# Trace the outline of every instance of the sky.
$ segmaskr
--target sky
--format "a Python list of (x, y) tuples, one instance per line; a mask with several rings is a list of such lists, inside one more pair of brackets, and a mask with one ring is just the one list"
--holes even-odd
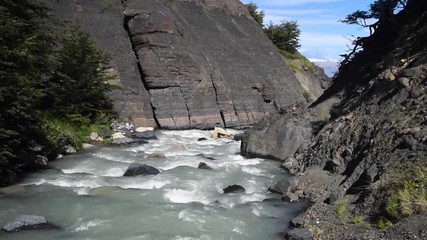
[(357, 26), (347, 25), (339, 22), (340, 19), (344, 19), (346, 15), (360, 9), (363, 10), (368, 10), (370, 4), (374, 0), (240, 0), (244, 3), (255, 2), (259, 8), (265, 12), (264, 24), (268, 24), (271, 21), (276, 24), (284, 20), (288, 21), (295, 20), (298, 22), (301, 32), (300, 41), (301, 45), (300, 52), (311, 60), (316, 62), (329, 61), (337, 62), (341, 59), (340, 54), (346, 53), (351, 45), (351, 40), (356, 36), (365, 36), (369, 34), (368, 30)]

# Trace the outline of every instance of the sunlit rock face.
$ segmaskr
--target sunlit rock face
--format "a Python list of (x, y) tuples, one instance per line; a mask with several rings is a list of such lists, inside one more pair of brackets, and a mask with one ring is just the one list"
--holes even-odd
[(302, 95), (304, 91), (293, 73), (284, 63), (279, 51), (264, 34), (259, 26), (249, 15), (244, 5), (239, 0), (200, 0), (182, 1), (174, 0), (82, 1), (52, 1), (51, 5), (59, 16), (78, 20), (84, 29), (88, 31), (102, 47), (112, 55), (112, 68), (117, 72), (115, 82), (123, 88), (114, 92), (116, 107), (122, 117), (134, 122), (138, 126), (153, 126), (167, 129), (210, 128), (217, 126), (238, 128), (250, 125), (271, 114), (296, 102), (305, 101)]

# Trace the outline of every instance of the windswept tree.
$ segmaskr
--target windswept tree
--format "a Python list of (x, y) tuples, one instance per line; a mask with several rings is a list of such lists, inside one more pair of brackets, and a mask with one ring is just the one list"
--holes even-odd
[[(353, 24), (358, 25), (364, 27), (368, 27), (371, 35), (375, 33), (380, 27), (385, 26), (387, 31), (383, 31), (388, 33), (392, 33), (398, 30), (398, 25), (395, 20), (394, 17), (397, 11), (404, 9), (411, 0), (375, 0), (370, 6), (369, 10), (358, 10), (346, 16), (346, 18), (340, 21), (347, 24)], [(340, 55), (345, 59), (342, 60), (341, 65), (342, 66), (349, 62), (357, 52), (366, 46), (366, 41), (370, 37), (357, 37), (353, 42), (353, 46), (348, 53)]]
[(299, 39), (301, 33), (297, 21), (283, 21), (279, 24), (274, 24), (271, 22), (266, 26), (264, 26), (264, 22), (265, 12), (258, 10), (258, 6), (255, 3), (251, 2), (248, 4), (246, 4), (249, 12), (256, 22), (263, 26), (263, 31), (272, 42), (281, 50), (285, 51), (289, 53), (296, 53), (298, 48), (300, 47)]
[[(400, 9), (404, 8), (409, 0), (375, 0), (370, 6), (369, 10), (358, 10), (346, 16), (346, 18), (340, 21), (347, 24), (353, 24), (358, 25), (364, 27), (369, 27), (370, 34), (373, 34), (378, 27), (383, 24), (388, 23), (393, 23), (394, 12)], [(373, 23), (367, 23), (373, 21)]]
[(263, 26), (263, 23), (265, 15), (264, 11), (261, 10), (261, 11), (258, 10), (258, 6), (255, 3), (251, 2), (247, 4), (246, 3), (246, 8), (247, 7), (250, 14), (253, 18), (259, 25)]
[(297, 21), (283, 21), (279, 24), (273, 24), (272, 22), (267, 26), (265, 27), (264, 31), (265, 33), (279, 49), (283, 50), (290, 53), (296, 53), (298, 48), (300, 47), (299, 39), (301, 33)]

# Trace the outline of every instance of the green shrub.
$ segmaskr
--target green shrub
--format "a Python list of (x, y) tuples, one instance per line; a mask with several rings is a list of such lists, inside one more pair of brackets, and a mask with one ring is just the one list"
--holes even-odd
[(387, 214), (391, 217), (396, 221), (398, 221), (406, 217), (416, 214), (422, 213), (427, 211), (427, 167), (421, 166), (417, 166), (414, 171), (414, 175), (402, 180), (402, 183), (398, 185), (395, 189), (393, 189), (391, 194), (387, 201), (385, 209)]
[(314, 101), (315, 100), (312, 94), (309, 92), (305, 90), (303, 93), (303, 97), (305, 98), (308, 103), (310, 103)]
[(386, 229), (392, 226), (394, 224), (391, 221), (386, 218), (381, 218), (378, 223), (378, 227), (381, 229)]
[(353, 217), (352, 215), (351, 222), (354, 224), (360, 225), (368, 229), (372, 228), (371, 227), (370, 223), (367, 220), (365, 216), (361, 215), (354, 215)]
[(336, 215), (339, 220), (343, 223), (345, 222), (345, 216), (349, 203), (348, 199), (343, 199), (339, 201), (338, 200), (335, 204), (336, 210)]

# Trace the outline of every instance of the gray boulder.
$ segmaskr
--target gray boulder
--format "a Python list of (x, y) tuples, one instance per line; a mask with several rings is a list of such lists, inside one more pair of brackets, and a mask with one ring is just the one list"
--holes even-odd
[(21, 215), (6, 224), (2, 229), (4, 231), (8, 233), (19, 232), (19, 231), (28, 230), (48, 230), (59, 229), (61, 228), (57, 226), (48, 222), (45, 217), (41, 216), (29, 215)]
[(200, 162), (198, 166), (198, 169), (211, 170), (213, 169), (205, 163), (204, 162)]
[(271, 121), (261, 123), (256, 125), (251, 129), (245, 132), (241, 144), (241, 154), (249, 158), (253, 158), (257, 157), (278, 160), (283, 160), (294, 155), (298, 149), (305, 141), (310, 139), (312, 135), (312, 131), (311, 124), (307, 121), (295, 118), (296, 117), (288, 117), (281, 115), (277, 115), (270, 120)]
[(121, 138), (115, 139), (112, 141), (112, 145), (126, 145), (139, 143), (140, 144), (147, 143), (146, 141), (137, 139), (134, 139), (126, 137), (125, 138)]
[(156, 175), (160, 173), (161, 172), (157, 169), (151, 166), (144, 164), (136, 163), (132, 163), (128, 168), (124, 174), (123, 176), (129, 176), (148, 175)]
[(286, 239), (291, 240), (311, 240), (313, 239), (313, 235), (308, 229), (304, 228), (296, 228), (289, 231), (286, 236)]
[(239, 185), (229, 185), (229, 186), (223, 189), (223, 193), (225, 194), (234, 193), (244, 193), (246, 192), (244, 187), (243, 187)]
[(135, 138), (140, 139), (157, 139), (157, 137), (154, 132), (155, 131), (148, 130), (147, 131), (141, 132), (135, 132), (131, 135)]

